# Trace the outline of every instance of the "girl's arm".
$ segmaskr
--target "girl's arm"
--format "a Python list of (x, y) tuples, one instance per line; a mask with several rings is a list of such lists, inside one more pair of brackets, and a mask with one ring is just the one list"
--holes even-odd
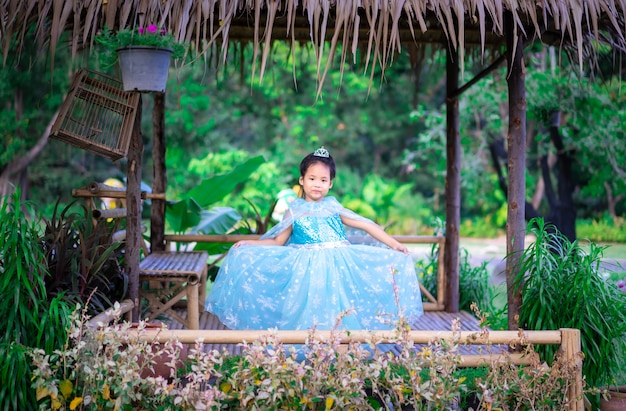
[(354, 228), (363, 230), (377, 240), (383, 243), (392, 249), (408, 254), (409, 252), (407, 247), (393, 238), (388, 234), (377, 224), (353, 219), (342, 215), (341, 218), (344, 224)]
[(283, 246), (288, 240), (291, 234), (292, 230), (292, 226), (290, 225), (284, 230), (275, 237), (274, 238), (270, 238), (255, 240), (242, 240), (234, 244), (234, 247), (238, 247), (244, 245), (258, 246), (259, 245), (274, 245)]

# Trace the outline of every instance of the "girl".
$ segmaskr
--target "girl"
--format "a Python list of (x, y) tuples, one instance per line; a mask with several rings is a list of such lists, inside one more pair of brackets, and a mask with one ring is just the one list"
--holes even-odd
[[(404, 316), (411, 322), (423, 313), (420, 290), (413, 262), (406, 247), (391, 237), (377, 224), (341, 206), (335, 198), (326, 196), (332, 186), (335, 175), (335, 162), (326, 149), (322, 147), (304, 158), (301, 163), (299, 183), (302, 189), (302, 197), (291, 202), (283, 220), (258, 240), (247, 240), (236, 243), (225, 259), (206, 302), (206, 310), (217, 315), (226, 326), (232, 329), (263, 329), (274, 328), (292, 330), (333, 328), (343, 313), (339, 328), (351, 330), (364, 329), (393, 329), (393, 316), (397, 316), (399, 306)], [(359, 232), (381, 246), (350, 243), (345, 226)]]

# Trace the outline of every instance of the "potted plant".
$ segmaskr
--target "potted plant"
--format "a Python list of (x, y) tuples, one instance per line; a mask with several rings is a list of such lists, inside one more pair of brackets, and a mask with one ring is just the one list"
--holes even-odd
[(125, 29), (114, 32), (106, 27), (96, 35), (95, 42), (105, 48), (105, 52), (110, 62), (118, 61), (125, 91), (150, 92), (163, 92), (165, 88), (171, 59), (180, 59), (184, 57), (186, 50), (185, 45), (177, 41), (172, 34), (153, 24), (132, 29)]

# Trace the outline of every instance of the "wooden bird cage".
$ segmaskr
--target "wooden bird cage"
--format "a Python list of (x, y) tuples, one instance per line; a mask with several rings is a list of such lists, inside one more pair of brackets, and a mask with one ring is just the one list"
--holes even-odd
[(82, 69), (75, 75), (69, 92), (62, 105), (57, 119), (49, 136), (115, 161), (126, 156), (132, 135), (134, 123), (140, 99), (140, 93), (132, 92), (125, 92), (120, 81), (107, 75), (86, 69)]

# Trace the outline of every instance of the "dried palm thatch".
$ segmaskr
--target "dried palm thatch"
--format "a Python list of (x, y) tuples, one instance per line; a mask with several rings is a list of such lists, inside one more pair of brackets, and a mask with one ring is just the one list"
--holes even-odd
[(199, 53), (221, 45), (221, 54), (225, 59), (229, 41), (253, 42), (254, 48), (253, 73), (259, 63), (259, 75), (262, 80), (272, 40), (288, 41), (292, 44), (307, 42), (315, 49), (318, 66), (318, 76), (322, 84), (329, 64), (340, 44), (341, 69), (350, 54), (354, 60), (358, 50), (364, 50), (365, 60), (384, 69), (405, 44), (438, 43), (457, 50), (462, 63), (466, 47), (478, 47), (483, 53), (486, 46), (503, 45), (506, 25), (513, 25), (515, 36), (556, 44), (573, 46), (579, 67), (583, 67), (585, 48), (593, 40), (609, 39), (613, 46), (624, 47), (626, 0), (420, 0), (0, 0), (0, 40), (5, 63), (10, 47), (20, 49), (26, 32), (35, 25), (38, 44), (47, 46), (52, 59), (63, 32), (69, 32), (73, 57), (82, 48), (92, 47), (96, 33), (103, 27), (124, 28), (153, 23), (165, 28), (181, 41), (190, 42)]

